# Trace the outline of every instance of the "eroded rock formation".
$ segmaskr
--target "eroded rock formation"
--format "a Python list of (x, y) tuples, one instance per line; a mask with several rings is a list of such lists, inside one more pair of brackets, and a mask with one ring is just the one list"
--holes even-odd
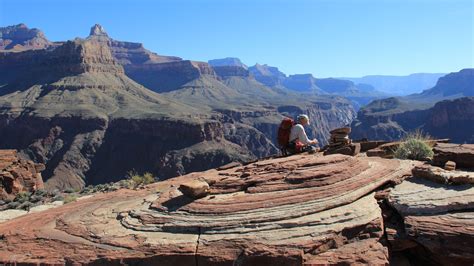
[[(164, 265), (231, 265), (237, 263), (244, 265), (266, 264), (291, 265), (326, 263), (369, 263), (386, 264), (389, 260), (389, 251), (383, 239), (384, 231), (382, 213), (372, 192), (389, 182), (399, 180), (408, 175), (415, 162), (339, 155), (299, 155), (288, 157), (261, 161), (246, 165), (194, 173), (154, 184), (143, 190), (122, 190), (106, 194), (102, 194), (38, 214), (31, 214), (0, 224), (0, 262), (12, 262), (12, 254), (15, 262), (115, 264), (140, 262)], [(192, 199), (183, 195), (178, 188), (180, 184), (199, 179), (209, 184), (209, 195), (198, 199)], [(22, 250), (29, 250), (28, 256)]]
[(40, 164), (36, 164), (31, 161), (19, 158), (16, 150), (0, 150), (0, 200), (11, 199), (15, 198), (16, 195), (21, 192), (32, 192), (43, 188), (43, 183), (41, 173), (44, 169), (44, 165)]
[(24, 24), (19, 24), (12, 26), (4, 27), (0, 27), (0, 51), (16, 52), (21, 51), (32, 49), (44, 49), (49, 47), (53, 45), (45, 36), (43, 32), (38, 29), (30, 29)]

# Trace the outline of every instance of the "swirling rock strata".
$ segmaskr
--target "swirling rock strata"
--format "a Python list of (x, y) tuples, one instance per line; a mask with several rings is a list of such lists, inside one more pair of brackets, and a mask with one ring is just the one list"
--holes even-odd
[[(384, 236), (381, 212), (372, 192), (389, 181), (409, 175), (414, 162), (339, 155), (322, 156), (300, 155), (290, 157), (267, 160), (225, 169), (194, 173), (154, 184), (143, 190), (124, 190), (98, 195), (37, 214), (32, 214), (0, 224), (0, 262), (58, 263), (113, 264), (142, 262), (164, 265), (261, 265), (265, 264), (286, 265), (369, 262), (388, 263), (388, 250), (380, 240)], [(179, 184), (196, 179), (204, 179), (210, 186), (208, 196), (195, 200), (186, 197), (178, 189)]]

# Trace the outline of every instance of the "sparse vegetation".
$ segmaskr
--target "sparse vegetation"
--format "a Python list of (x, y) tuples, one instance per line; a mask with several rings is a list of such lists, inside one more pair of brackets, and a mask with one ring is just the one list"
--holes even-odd
[(432, 158), (433, 154), (432, 147), (427, 143), (431, 139), (428, 135), (424, 135), (420, 130), (415, 132), (407, 135), (404, 140), (402, 144), (396, 149), (394, 153), (394, 157), (400, 159), (423, 160), (430, 158)]
[(155, 178), (154, 177), (151, 173), (147, 172), (146, 172), (142, 175), (138, 174), (137, 172), (132, 170), (128, 172), (128, 177), (130, 184), (128, 184), (134, 188), (135, 188), (155, 182)]
[(29, 201), (29, 198), (31, 194), (27, 192), (19, 192), (16, 196), (14, 200), (16, 202), (21, 203), (19, 204)]
[(64, 204), (65, 204), (76, 201), (77, 199), (77, 195), (75, 194), (69, 194), (65, 196), (63, 200)]

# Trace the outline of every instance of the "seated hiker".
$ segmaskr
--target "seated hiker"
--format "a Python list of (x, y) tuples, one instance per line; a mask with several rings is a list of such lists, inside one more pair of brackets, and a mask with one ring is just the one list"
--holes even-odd
[(289, 149), (288, 147), (289, 152), (294, 153), (302, 152), (307, 151), (317, 151), (312, 145), (317, 145), (318, 141), (315, 139), (312, 140), (308, 139), (307, 135), (304, 128), (305, 125), (309, 125), (309, 119), (307, 115), (302, 114), (297, 117), (297, 123), (292, 126), (289, 139)]

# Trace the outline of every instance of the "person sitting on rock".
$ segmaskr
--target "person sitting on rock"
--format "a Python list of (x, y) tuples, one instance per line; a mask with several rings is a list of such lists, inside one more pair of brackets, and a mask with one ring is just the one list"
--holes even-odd
[(308, 151), (312, 152), (316, 152), (316, 148), (312, 145), (318, 145), (317, 139), (309, 140), (305, 131), (304, 126), (309, 125), (309, 118), (306, 114), (302, 114), (297, 117), (297, 122), (291, 129), (289, 141), (289, 149), (290, 153), (295, 153)]

